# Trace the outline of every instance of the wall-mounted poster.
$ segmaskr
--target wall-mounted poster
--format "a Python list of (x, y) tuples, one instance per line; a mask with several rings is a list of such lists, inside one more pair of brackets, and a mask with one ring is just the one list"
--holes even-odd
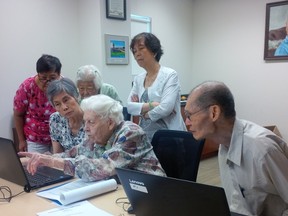
[(105, 34), (105, 39), (106, 59), (106, 64), (128, 64), (129, 62), (129, 37), (127, 36), (122, 36)]

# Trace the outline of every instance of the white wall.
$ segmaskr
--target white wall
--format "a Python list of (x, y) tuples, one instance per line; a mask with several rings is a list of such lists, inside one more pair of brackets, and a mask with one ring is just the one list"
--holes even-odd
[(77, 68), (83, 65), (92, 64), (96, 65), (100, 70), (102, 67), (102, 61), (103, 61), (101, 45), (101, 15), (102, 11), (101, 10), (100, 1), (90, 0), (79, 0), (79, 25), (78, 23), (79, 40), (77, 46), (79, 50), (78, 57), (78, 64), (76, 69), (71, 72), (71, 77), (75, 77)]
[[(12, 0), (0, 2), (0, 54), (1, 60), (0, 83), (1, 125), (0, 136), (11, 137), (13, 97), (20, 83), (26, 78), (35, 74), (35, 63), (42, 53), (48, 53), (58, 56), (63, 64), (63, 74), (71, 78), (75, 77), (76, 69), (83, 64), (96, 64), (103, 73), (104, 81), (113, 84), (118, 90), (121, 98), (125, 102), (131, 87), (131, 65), (105, 65), (104, 34), (130, 35), (130, 13), (152, 17), (152, 30), (161, 40), (164, 49), (164, 53), (161, 64), (174, 68), (179, 74), (183, 93), (187, 93), (196, 85), (205, 80), (217, 79), (224, 82), (230, 87), (234, 94), (239, 117), (254, 121), (262, 125), (276, 124), (284, 137), (288, 139), (287, 109), (288, 103), (285, 99), (288, 86), (285, 82), (288, 78), (287, 69), (287, 61), (277, 62), (267, 62), (263, 60), (265, 21), (265, 5), (270, 1), (256, 0), (252, 1), (220, 0), (216, 1), (210, 0), (144, 0), (127, 0), (127, 21), (105, 19), (105, 0), (27, 0), (23, 1)], [(135, 61), (131, 54), (130, 61)]]

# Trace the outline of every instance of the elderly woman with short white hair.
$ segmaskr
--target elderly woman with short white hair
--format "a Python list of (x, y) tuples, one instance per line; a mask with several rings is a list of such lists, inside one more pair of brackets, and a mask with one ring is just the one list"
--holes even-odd
[(93, 181), (108, 178), (116, 174), (115, 168), (118, 167), (126, 168), (162, 176), (167, 176), (161, 166), (145, 133), (140, 126), (130, 121), (123, 121), (122, 105), (113, 99), (105, 95), (95, 95), (85, 99), (81, 102), (81, 107), (84, 112), (85, 130), (87, 137), (83, 144), (78, 145), (67, 151), (61, 154), (50, 155), (27, 153), (29, 152), (20, 152), (18, 155), (30, 157), (27, 166), (27, 170), (33, 175), (36, 171), (38, 166), (43, 165), (53, 167), (64, 170), (65, 174), (74, 174), (86, 181)]
[(107, 83), (104, 83), (102, 79), (102, 75), (100, 71), (96, 66), (92, 65), (86, 65), (79, 67), (76, 77), (76, 84), (80, 94), (81, 98), (81, 100), (92, 95), (103, 94), (108, 96), (118, 101), (122, 104), (122, 102), (119, 96), (115, 87)]

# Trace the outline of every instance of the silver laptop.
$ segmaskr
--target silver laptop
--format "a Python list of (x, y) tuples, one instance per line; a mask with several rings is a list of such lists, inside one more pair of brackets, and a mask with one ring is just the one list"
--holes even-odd
[(117, 174), (124, 189), (136, 216), (150, 216), (154, 215), (161, 216), (173, 216), (177, 215), (182, 216), (211, 216), (209, 215), (218, 216), (222, 216), (239, 215), (230, 212), (224, 190), (223, 188), (209, 185), (202, 184), (185, 180), (178, 179), (147, 174), (132, 170), (120, 168), (116, 168)]
[(34, 189), (49, 185), (64, 181), (73, 178), (73, 176), (64, 174), (64, 172), (57, 169), (52, 168), (44, 166), (39, 167), (35, 175), (32, 175), (27, 172), (26, 167), (22, 166), (20, 159), (17, 154), (13, 141), (8, 139), (2, 138), (0, 136), (0, 177), (6, 180), (22, 186), (24, 187), (24, 191), (29, 192)]

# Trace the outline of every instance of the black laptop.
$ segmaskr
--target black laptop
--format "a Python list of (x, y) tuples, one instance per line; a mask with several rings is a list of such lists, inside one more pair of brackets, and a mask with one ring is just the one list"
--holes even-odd
[(117, 174), (129, 200), (136, 216), (151, 216), (155, 215), (160, 216), (173, 216), (177, 215), (182, 216), (211, 216), (209, 215), (218, 216), (222, 216), (239, 215), (230, 212), (224, 190), (223, 188), (209, 185), (202, 184), (185, 180), (178, 179), (147, 174), (137, 171), (120, 168), (116, 168)]
[(6, 180), (22, 186), (23, 186), (25, 191), (29, 192), (33, 189), (39, 188), (45, 186), (71, 179), (74, 176), (64, 174), (64, 172), (57, 169), (52, 168), (44, 166), (39, 167), (35, 175), (29, 174), (26, 169), (22, 164), (16, 151), (13, 141), (8, 139), (2, 138), (0, 136), (0, 177)]

